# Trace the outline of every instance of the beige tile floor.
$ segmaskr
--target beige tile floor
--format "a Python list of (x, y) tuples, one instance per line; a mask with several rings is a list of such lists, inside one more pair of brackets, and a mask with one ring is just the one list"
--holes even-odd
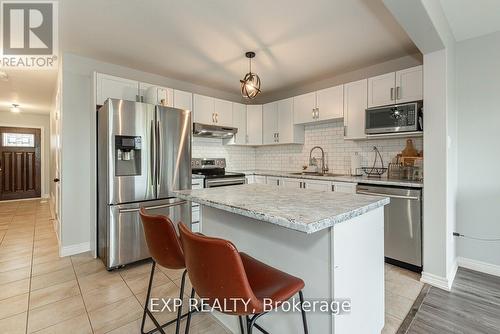
[[(88, 253), (64, 258), (59, 258), (57, 238), (54, 231), (48, 203), (38, 200), (31, 201), (0, 202), (0, 333), (64, 333), (79, 334), (94, 333), (133, 334), (140, 333), (140, 325), (150, 269), (150, 264), (146, 263), (128, 266), (124, 269), (107, 272), (100, 260), (92, 258)], [(383, 333), (395, 333), (422, 287), (417, 275), (386, 265), (386, 326)], [(160, 268), (154, 278), (153, 297), (173, 297), (178, 294), (180, 282), (181, 272)], [(209, 314), (194, 315), (190, 334), (227, 333)], [(161, 322), (173, 319), (176, 315), (165, 312), (157, 315)], [(170, 326), (166, 332), (173, 333), (174, 326)], [(147, 321), (147, 329), (152, 329), (152, 323)]]

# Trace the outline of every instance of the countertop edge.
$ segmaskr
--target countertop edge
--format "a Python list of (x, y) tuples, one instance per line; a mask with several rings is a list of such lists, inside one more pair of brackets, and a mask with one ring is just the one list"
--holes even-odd
[(246, 175), (272, 176), (281, 177), (301, 179), (321, 180), (326, 181), (365, 184), (383, 185), (398, 186), (414, 188), (423, 188), (423, 183), (418, 182), (414, 181), (396, 180), (378, 179), (370, 179), (354, 176), (326, 176), (304, 175), (294, 175), (289, 172), (273, 171), (247, 170), (243, 170), (238, 172), (240, 172)]
[(194, 202), (231, 213), (238, 214), (253, 219), (276, 225), (303, 233), (310, 234), (332, 227), (335, 225), (359, 216), (384, 206), (390, 203), (390, 199), (387, 196), (375, 202), (332, 217), (324, 218), (317, 222), (309, 224), (301, 223), (281, 217), (267, 215), (238, 207), (225, 204), (221, 204), (213, 201), (197, 198), (194, 196), (175, 191), (174, 194), (181, 199)]

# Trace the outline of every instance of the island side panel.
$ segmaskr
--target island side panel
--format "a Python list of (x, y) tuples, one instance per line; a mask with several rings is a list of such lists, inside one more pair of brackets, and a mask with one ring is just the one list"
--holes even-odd
[(384, 325), (384, 306), (384, 208), (382, 207), (365, 214), (334, 226), (332, 231), (333, 247), (334, 269), (333, 281), (334, 285), (333, 292), (335, 299), (351, 298), (352, 310), (350, 315), (334, 317), (334, 333), (371, 334), (380, 333)]
[[(202, 233), (231, 240), (239, 250), (244, 252), (267, 264), (301, 278), (305, 281), (304, 295), (306, 299), (331, 299), (333, 283), (332, 278), (333, 271), (332, 248), (330, 233), (331, 228), (311, 234), (307, 234), (286, 228), (206, 206), (202, 206)], [(288, 334), (303, 333), (303, 330), (300, 313), (285, 314), (280, 312), (276, 313), (272, 312), (259, 319), (259, 323), (272, 334)], [(308, 313), (309, 334), (316, 334), (333, 333), (333, 316), (326, 313)], [(235, 333), (239, 333), (237, 317), (214, 313), (218, 320)]]

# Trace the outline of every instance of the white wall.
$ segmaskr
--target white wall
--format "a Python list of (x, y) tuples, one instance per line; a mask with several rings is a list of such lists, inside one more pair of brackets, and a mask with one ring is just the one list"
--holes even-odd
[(50, 161), (49, 157), (50, 151), (50, 129), (49, 114), (29, 114), (21, 112), (22, 113), (12, 113), (8, 111), (0, 111), (0, 126), (29, 127), (42, 129), (41, 134), (41, 160), (42, 164), (41, 169), (41, 197), (49, 197), (50, 181)]
[[(500, 211), (498, 207), (500, 200), (500, 178), (496, 170), (500, 164), (500, 53), (500, 32), (485, 36), (467, 40), (458, 43), (456, 48), (457, 58), (456, 68), (458, 73), (456, 77), (458, 100), (458, 138), (459, 142), (458, 155), (458, 231), (466, 235), (488, 238), (500, 238)], [(460, 239), (458, 243), (458, 255), (470, 259), (500, 266), (500, 242), (484, 242), (464, 239)]]

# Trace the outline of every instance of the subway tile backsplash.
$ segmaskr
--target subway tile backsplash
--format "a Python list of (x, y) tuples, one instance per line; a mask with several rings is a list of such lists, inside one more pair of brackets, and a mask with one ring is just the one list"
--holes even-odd
[[(372, 166), (374, 157), (373, 146), (378, 148), (384, 160), (386, 166), (395, 156), (403, 150), (406, 145), (406, 138), (392, 139), (381, 139), (357, 141), (343, 140), (343, 120), (315, 125), (305, 125), (305, 145), (286, 145), (264, 146), (254, 148), (248, 147), (223, 145), (220, 139), (193, 138), (193, 157), (223, 157), (227, 159), (228, 170), (262, 169), (267, 170), (292, 171), (300, 171), (303, 165), (307, 164), (309, 160), (309, 153), (312, 147), (320, 146), (324, 149), (328, 166), (331, 173), (349, 173), (351, 156), (357, 152), (361, 157), (362, 166)], [(412, 138), (416, 149), (422, 150), (423, 144), (423, 138)], [(315, 150), (314, 156), (319, 157), (321, 151)]]

